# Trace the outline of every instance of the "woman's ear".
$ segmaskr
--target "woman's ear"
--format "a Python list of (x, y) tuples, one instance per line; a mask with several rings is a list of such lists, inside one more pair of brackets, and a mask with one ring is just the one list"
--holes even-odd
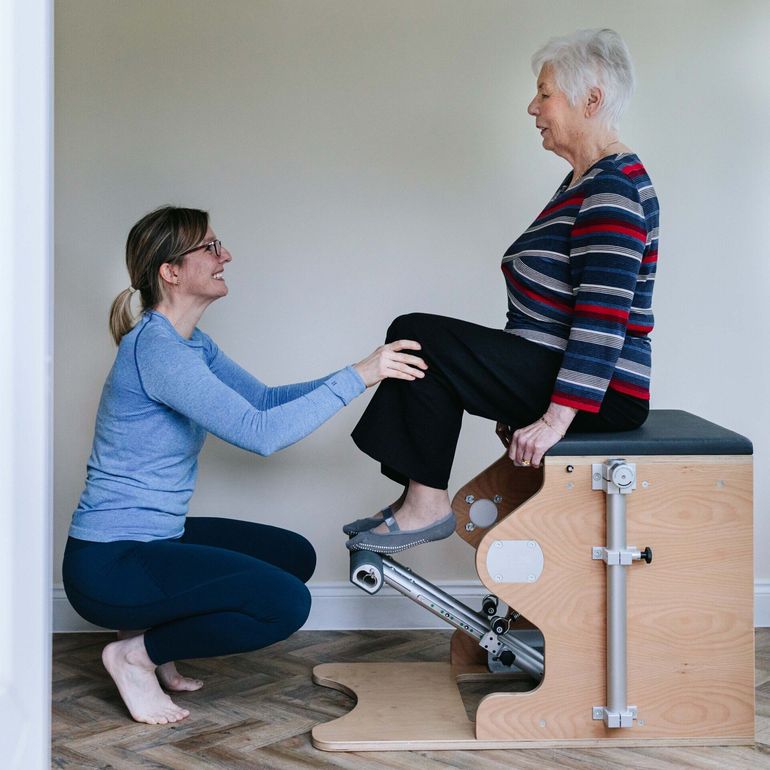
[(588, 92), (585, 111), (585, 117), (589, 118), (595, 116), (600, 109), (603, 103), (603, 91), (598, 87), (591, 87)]
[(170, 263), (162, 263), (159, 269), (159, 273), (161, 280), (170, 285), (178, 285), (179, 281), (177, 266)]

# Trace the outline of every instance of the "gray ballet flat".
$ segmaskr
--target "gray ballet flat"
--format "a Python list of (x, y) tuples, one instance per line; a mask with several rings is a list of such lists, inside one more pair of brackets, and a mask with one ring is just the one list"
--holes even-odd
[(418, 545), (447, 538), (455, 531), (456, 521), (454, 512), (450, 511), (448, 515), (432, 525), (415, 530), (401, 531), (394, 517), (390, 516), (384, 520), (389, 532), (382, 534), (375, 533), (371, 530), (362, 532), (346, 542), (346, 547), (351, 551), (364, 550), (387, 554), (396, 553)]
[(352, 537), (362, 532), (367, 531), (376, 527), (383, 523), (384, 519), (393, 516), (392, 506), (388, 506), (381, 511), (383, 517), (370, 517), (362, 518), (347, 524), (342, 527), (343, 532), (347, 535)]

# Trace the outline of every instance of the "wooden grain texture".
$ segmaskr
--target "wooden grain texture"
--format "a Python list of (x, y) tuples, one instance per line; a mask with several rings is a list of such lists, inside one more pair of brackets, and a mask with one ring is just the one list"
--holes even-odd
[[(140, 725), (131, 721), (99, 659), (101, 649), (112, 637), (106, 634), (71, 634), (54, 636), (53, 665), (52, 765), (57, 768), (166, 769), (205, 770), (309, 768), (384, 769), (539, 770), (557, 768), (576, 770), (615, 770), (619, 767), (641, 770), (680, 770), (684, 767), (700, 770), (755, 770), (770, 767), (770, 629), (757, 630), (757, 745), (751, 746), (716, 747), (570, 748), (558, 749), (453, 751), (323, 752), (312, 747), (309, 727), (347, 714), (354, 704), (344, 693), (311, 684), (311, 667), (324, 662), (447, 662), (451, 631), (371, 631), (299, 632), (290, 639), (262, 651), (216, 659), (181, 662), (181, 672), (202, 677), (206, 683), (202, 690), (176, 698), (193, 712), (188, 719), (174, 727)], [(462, 686), (467, 713), (475, 713), (476, 701), (468, 703)]]
[(543, 481), (543, 469), (515, 467), (505, 453), (503, 456), (457, 491), (452, 500), (452, 508), (456, 516), (456, 533), (476, 549), (487, 532), (487, 528), (477, 527), (469, 531), (466, 527), (470, 521), (470, 509), (472, 504), (465, 499), (470, 495), (476, 500), (502, 498), (496, 505), (498, 512), (498, 522), (531, 497), (541, 488)]
[[(628, 457), (637, 464), (638, 487), (628, 498), (628, 544), (653, 547), (653, 564), (634, 563), (628, 574), (628, 703), (639, 706), (639, 724), (623, 735), (659, 740), (695, 739), (751, 742), (754, 736), (752, 509), (752, 468), (750, 456), (742, 462), (686, 457)], [(605, 705), (605, 565), (591, 559), (591, 547), (605, 544), (605, 495), (591, 489), (591, 464), (603, 458), (548, 458), (542, 490), (495, 527), (489, 530), (477, 549), (477, 569), (484, 585), (540, 627), (545, 639), (546, 675), (540, 687), (531, 693), (494, 694), (482, 701), (477, 714), (477, 734), (480, 739), (525, 739), (534, 740), (616, 739), (619, 733), (592, 719), (591, 706)], [(538, 582), (530, 584), (497, 584), (486, 569), (487, 552), (496, 540), (536, 540), (544, 551), (545, 567)]]

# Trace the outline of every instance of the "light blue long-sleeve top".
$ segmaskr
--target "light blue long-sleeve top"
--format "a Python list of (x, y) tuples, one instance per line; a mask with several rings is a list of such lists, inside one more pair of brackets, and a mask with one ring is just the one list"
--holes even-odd
[(96, 418), (94, 442), (88, 465), (86, 484), (68, 531), (73, 538), (102, 542), (121, 540), (147, 541), (182, 536), (187, 508), (197, 480), (198, 455), (209, 432), (230, 443), (265, 456), (301, 440), (366, 389), (360, 375), (350, 366), (322, 379), (270, 388), (229, 359), (206, 334), (196, 328), (190, 340), (183, 338), (164, 315), (150, 310), (122, 340), (103, 390)]

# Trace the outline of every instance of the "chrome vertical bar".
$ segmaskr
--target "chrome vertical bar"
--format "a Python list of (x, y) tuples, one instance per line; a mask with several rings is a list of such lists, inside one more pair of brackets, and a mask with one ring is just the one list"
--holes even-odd
[(592, 489), (605, 492), (606, 510), (606, 546), (593, 548), (593, 559), (603, 559), (606, 565), (606, 706), (593, 706), (593, 719), (602, 719), (608, 728), (621, 728), (632, 727), (636, 714), (636, 708), (627, 704), (627, 610), (626, 571), (633, 561), (640, 558), (640, 552), (628, 548), (626, 540), (626, 496), (636, 488), (636, 466), (621, 459), (613, 459), (601, 464), (592, 464)]
[[(627, 711), (627, 620), (626, 565), (619, 564), (608, 564), (606, 568), (607, 618), (607, 709), (613, 714)], [(607, 550), (612, 551), (622, 551), (626, 549), (626, 496), (618, 493), (606, 495), (606, 516)]]

